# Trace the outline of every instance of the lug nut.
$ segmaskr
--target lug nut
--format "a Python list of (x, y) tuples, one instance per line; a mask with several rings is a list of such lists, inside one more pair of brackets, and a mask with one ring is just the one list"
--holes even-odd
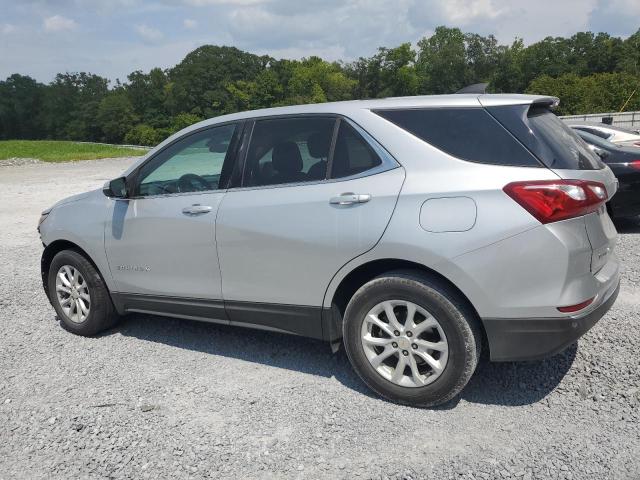
[(411, 331), (407, 331), (406, 334), (407, 337), (412, 337), (412, 333)]
[(393, 348), (397, 348), (398, 346), (398, 344), (396, 342), (392, 342), (392, 344)]
[(413, 343), (415, 344), (412, 344), (412, 348), (415, 349), (419, 348), (418, 347), (417, 344)]
[(407, 350), (403, 350), (402, 352), (404, 356), (408, 356), (408, 352), (409, 353)]
[(395, 329), (394, 334), (395, 336), (399, 336), (400, 334), (400, 332), (396, 330)]

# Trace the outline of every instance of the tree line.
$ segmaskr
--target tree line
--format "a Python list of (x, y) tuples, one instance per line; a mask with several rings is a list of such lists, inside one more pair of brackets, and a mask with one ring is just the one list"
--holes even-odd
[(395, 96), (451, 93), (471, 83), (489, 82), (489, 91), (498, 92), (547, 94), (561, 97), (558, 114), (577, 114), (620, 110), (640, 110), (640, 30), (624, 40), (604, 33), (580, 32), (569, 38), (549, 37), (526, 47), (519, 38), (509, 45), (500, 45), (493, 35), (485, 36), (441, 26), (431, 36), (421, 39), (414, 48), (409, 42), (393, 48), (380, 47), (375, 55), (350, 62), (329, 62), (314, 56), (300, 60), (276, 59), (252, 54), (233, 47), (205, 45), (191, 52), (175, 67), (165, 70), (155, 68), (148, 72), (136, 71), (111, 86), (108, 79), (89, 73), (59, 73), (49, 85), (41, 83), (28, 76), (14, 74), (0, 82), (0, 139), (61, 139), (154, 145), (170, 134), (202, 119), (243, 110), (285, 105)]

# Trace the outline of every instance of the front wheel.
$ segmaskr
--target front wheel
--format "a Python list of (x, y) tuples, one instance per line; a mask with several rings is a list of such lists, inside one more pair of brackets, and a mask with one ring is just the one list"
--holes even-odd
[(363, 286), (354, 294), (346, 309), (343, 327), (343, 334), (346, 352), (356, 372), (370, 388), (385, 398), (398, 403), (421, 407), (435, 406), (450, 400), (464, 388), (476, 368), (480, 354), (481, 337), (475, 312), (447, 284), (417, 272), (392, 272), (374, 279)]
[(114, 325), (118, 318), (107, 288), (99, 273), (95, 268), (83, 255), (73, 250), (63, 250), (55, 255), (49, 267), (48, 280), (49, 298), (64, 328), (79, 335), (88, 336), (94, 335)]

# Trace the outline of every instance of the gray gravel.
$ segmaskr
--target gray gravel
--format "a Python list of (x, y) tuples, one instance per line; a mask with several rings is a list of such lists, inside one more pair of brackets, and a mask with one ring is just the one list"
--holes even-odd
[(290, 336), (134, 314), (100, 338), (77, 337), (60, 328), (42, 290), (39, 277), (40, 244), (35, 228), (40, 211), (62, 197), (98, 186), (124, 169), (131, 159), (55, 164), (32, 164), (4, 167), (0, 175), (0, 478), (395, 478), (640, 479), (640, 363), (637, 350), (640, 339), (640, 224), (624, 223), (617, 252), (625, 265), (623, 290), (613, 310), (573, 348), (545, 362), (526, 364), (481, 364), (461, 398), (438, 410), (422, 410), (392, 405), (371, 395), (352, 371), (343, 352), (333, 356), (325, 343)]

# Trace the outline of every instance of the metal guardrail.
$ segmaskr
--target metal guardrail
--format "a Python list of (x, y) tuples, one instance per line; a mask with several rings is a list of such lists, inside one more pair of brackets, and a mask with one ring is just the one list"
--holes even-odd
[[(601, 123), (608, 123), (616, 126), (625, 127), (636, 127), (640, 125), (640, 111), (636, 111), (632, 112), (600, 113), (591, 114), (562, 116), (560, 118), (566, 121), (579, 121)], [(606, 120), (611, 119), (611, 122)]]

